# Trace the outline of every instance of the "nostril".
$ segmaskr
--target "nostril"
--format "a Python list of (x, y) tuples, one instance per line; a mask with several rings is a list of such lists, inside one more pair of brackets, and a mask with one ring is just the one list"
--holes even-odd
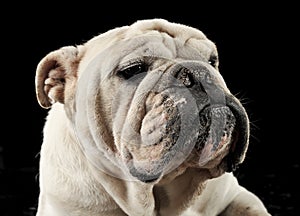
[(182, 68), (180, 69), (179, 69), (175, 77), (182, 82), (182, 84), (189, 88), (193, 86), (194, 84), (194, 80), (193, 76), (190, 71), (190, 70), (186, 68)]

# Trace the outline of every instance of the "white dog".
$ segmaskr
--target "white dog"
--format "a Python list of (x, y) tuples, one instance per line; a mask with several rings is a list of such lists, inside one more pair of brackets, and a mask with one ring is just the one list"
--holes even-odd
[(172, 23), (162, 19), (136, 21), (131, 25), (113, 29), (93, 38), (82, 45), (64, 47), (48, 54), (38, 65), (36, 75), (36, 88), (37, 98), (41, 106), (50, 109), (44, 129), (44, 139), (41, 150), (40, 169), (40, 192), (37, 216), (116, 216), (120, 215), (141, 216), (186, 216), (199, 215), (203, 216), (228, 215), (236, 216), (257, 215), (263, 216), (270, 215), (258, 197), (239, 185), (231, 171), (244, 160), (248, 145), (249, 131), (249, 121), (245, 110), (237, 99), (231, 94), (218, 70), (218, 56), (216, 46), (199, 30), (182, 24)]

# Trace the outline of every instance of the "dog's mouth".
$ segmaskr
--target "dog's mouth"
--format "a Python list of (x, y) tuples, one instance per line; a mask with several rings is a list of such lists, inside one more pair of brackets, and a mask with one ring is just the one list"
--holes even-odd
[[(188, 107), (188, 101), (184, 98), (174, 100), (162, 94), (158, 94), (152, 97), (148, 96), (146, 103), (145, 115), (141, 123), (140, 132), (140, 145), (135, 145), (128, 144), (123, 148), (126, 153), (126, 163), (131, 175), (144, 182), (152, 182), (167, 174), (183, 164), (188, 164), (189, 167), (202, 168), (211, 168), (218, 165), (227, 157), (227, 170), (234, 166), (232, 161), (231, 154), (236, 151), (238, 141), (244, 132), (241, 131), (241, 125), (246, 124), (244, 117), (241, 117), (240, 110), (233, 100), (229, 100), (229, 106), (219, 105), (205, 105), (197, 106), (197, 109), (185, 109), (181, 107)], [(242, 154), (240, 149), (237, 154)], [(245, 143), (240, 143), (239, 145), (245, 145)], [(151, 104), (151, 100), (156, 101)], [(147, 105), (147, 101), (152, 105)], [(193, 112), (191, 113), (184, 113), (182, 112)], [(239, 147), (241, 150), (245, 147)]]

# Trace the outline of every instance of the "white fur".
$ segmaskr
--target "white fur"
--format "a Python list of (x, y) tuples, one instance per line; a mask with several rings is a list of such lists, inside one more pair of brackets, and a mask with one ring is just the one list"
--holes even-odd
[[(198, 49), (203, 51), (203, 56), (216, 51), (213, 43), (207, 39), (203, 33), (193, 28), (177, 24), (172, 24), (164, 20), (156, 19), (155, 20), (139, 21), (133, 25), (115, 29), (94, 38), (85, 44), (74, 49), (69, 47), (63, 49), (63, 56), (60, 51), (53, 52), (43, 59), (37, 68), (37, 96), (42, 107), (51, 108), (47, 117), (44, 129), (44, 138), (40, 155), (40, 192), (37, 216), (119, 216), (123, 215), (138, 216), (154, 216), (159, 215), (164, 216), (175, 215), (186, 216), (215, 216), (220, 214), (225, 215), (243, 216), (252, 215), (265, 216), (270, 215), (258, 197), (238, 184), (237, 180), (232, 173), (225, 173), (219, 177), (210, 179), (212, 175), (207, 171), (186, 171), (183, 176), (178, 169), (178, 178), (171, 180), (169, 184), (157, 186), (137, 181), (123, 180), (103, 172), (96, 167), (86, 155), (76, 134), (74, 124), (84, 124), (86, 116), (82, 115), (80, 120), (73, 120), (74, 113), (78, 112), (78, 108), (85, 109), (84, 104), (76, 104), (76, 97), (77, 79), (84, 78), (84, 72), (89, 66), (91, 60), (95, 58), (100, 49), (104, 49), (120, 40), (141, 34), (157, 34), (150, 31), (154, 28), (165, 28), (171, 35), (178, 35), (178, 39), (193, 44)], [(106, 102), (114, 88), (104, 83), (101, 89), (107, 89), (107, 93), (101, 93)], [(116, 166), (103, 156), (103, 158), (94, 158), (99, 162), (111, 167)], [(112, 105), (108, 103), (103, 105), (103, 112), (108, 115), (100, 118), (106, 120), (111, 118), (111, 114), (105, 111)], [(102, 68), (109, 68), (111, 62), (102, 62)], [(59, 76), (66, 76), (66, 83), (62, 85)], [(87, 133), (90, 131), (81, 131), (82, 134)], [(81, 89), (83, 93), (89, 89)], [(60, 91), (63, 85), (65, 91)], [(173, 55), (175, 48), (169, 55)], [(55, 89), (56, 84), (60, 87)], [(222, 81), (225, 89), (225, 82)]]

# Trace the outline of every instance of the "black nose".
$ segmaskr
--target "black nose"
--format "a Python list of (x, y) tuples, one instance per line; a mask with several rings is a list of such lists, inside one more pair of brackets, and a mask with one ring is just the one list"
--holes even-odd
[(171, 69), (173, 76), (185, 86), (188, 88), (196, 87), (200, 87), (201, 91), (205, 92), (211, 88), (212, 84), (214, 89), (215, 88), (214, 84), (215, 78), (214, 73), (214, 69), (202, 62), (185, 61), (185, 62), (178, 63)]
[(187, 62), (182, 62), (175, 65), (172, 70), (173, 76), (181, 83), (186, 87), (194, 90), (191, 91), (205, 92), (210, 101), (210, 104), (218, 104), (225, 105), (225, 97), (223, 89), (220, 84), (223, 81), (217, 76), (218, 72), (215, 69), (203, 62), (185, 61)]
[(194, 86), (195, 82), (192, 72), (189, 68), (185, 67), (180, 65), (175, 71), (174, 76), (184, 85), (188, 88), (190, 88)]

